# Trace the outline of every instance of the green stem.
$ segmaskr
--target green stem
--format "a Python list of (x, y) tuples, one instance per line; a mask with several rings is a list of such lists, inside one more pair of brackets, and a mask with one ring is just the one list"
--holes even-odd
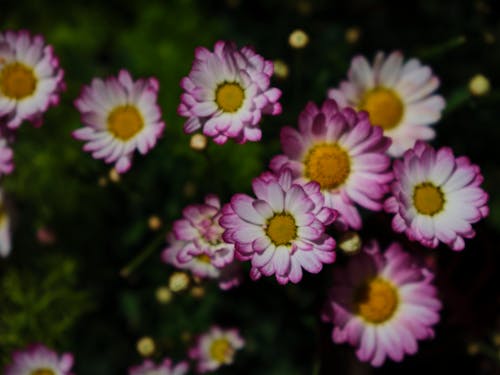
[(154, 253), (157, 248), (166, 237), (163, 232), (158, 236), (146, 247), (134, 258), (124, 267), (120, 270), (120, 275), (125, 278), (127, 277), (150, 256)]

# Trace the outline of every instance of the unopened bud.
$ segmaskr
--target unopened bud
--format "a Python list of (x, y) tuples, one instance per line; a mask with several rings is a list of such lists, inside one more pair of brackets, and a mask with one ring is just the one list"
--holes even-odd
[(145, 336), (140, 339), (139, 339), (136, 346), (137, 350), (141, 356), (146, 357), (150, 356), (154, 353), (155, 349), (155, 345), (154, 340), (150, 337)]
[(166, 304), (170, 302), (172, 298), (172, 293), (168, 287), (164, 286), (162, 287), (157, 288), (156, 293), (156, 298), (158, 302), (162, 304)]
[(149, 217), (148, 222), (148, 226), (150, 230), (155, 231), (161, 228), (162, 224), (162, 223), (161, 219), (157, 216), (155, 215), (153, 215)]
[(479, 96), (480, 96), (484, 95), (488, 93), (490, 89), (490, 83), (488, 79), (484, 76), (480, 74), (476, 74), (469, 82), (469, 89), (472, 95)]
[(171, 291), (175, 292), (179, 292), (186, 289), (189, 285), (189, 278), (187, 274), (183, 272), (175, 272), (170, 276), (169, 281), (169, 287)]
[(292, 48), (299, 49), (303, 48), (307, 45), (309, 41), (309, 37), (308, 36), (303, 30), (299, 29), (297, 29), (292, 32), (289, 37), (289, 43)]
[(338, 242), (338, 247), (348, 255), (352, 255), (356, 253), (360, 250), (362, 246), (362, 242), (361, 238), (357, 232), (350, 232), (343, 233)]

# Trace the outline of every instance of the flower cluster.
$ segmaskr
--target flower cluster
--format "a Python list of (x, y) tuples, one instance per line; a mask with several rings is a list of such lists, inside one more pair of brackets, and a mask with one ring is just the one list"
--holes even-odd
[[(396, 51), (386, 56), (379, 52), (371, 65), (363, 55), (353, 58), (347, 80), (328, 91), (328, 98), (319, 106), (309, 101), (297, 120), (297, 129), (287, 125), (280, 130), (282, 153), (272, 157), (268, 169), (252, 180), (253, 195), (237, 192), (224, 205), (216, 195), (207, 195), (203, 204), (188, 205), (167, 235), (167, 246), (162, 253), (163, 262), (191, 272), (197, 278), (217, 279), (221, 289), (226, 290), (240, 284), (242, 263), (248, 261), (252, 280), (273, 275), (279, 284), (300, 283), (305, 271), (316, 275), (336, 260), (336, 238), (363, 228), (363, 209), (392, 215), (392, 229), (427, 248), (437, 248), (441, 243), (456, 251), (465, 249), (465, 240), (476, 236), (472, 225), (489, 215), (488, 195), (481, 187), (483, 179), (480, 169), (465, 156), (456, 157), (450, 147), (435, 149), (425, 142), (435, 138), (435, 131), (430, 127), (440, 119), (445, 102), (435, 91), (440, 83), (430, 68), (416, 59), (404, 61), (402, 53)], [(418, 341), (432, 338), (442, 305), (430, 270), (398, 243), (393, 242), (382, 252), (376, 238), (363, 247), (362, 251), (345, 260), (345, 266), (332, 265), (333, 283), (322, 317), (324, 321), (333, 323), (332, 342), (353, 345), (359, 359), (380, 367), (387, 359), (398, 361), (418, 351)], [(262, 139), (260, 124), (263, 115), (281, 114), (281, 90), (270, 86), (274, 65), (249, 47), (238, 48), (233, 42), (218, 41), (212, 51), (202, 47), (197, 48), (191, 71), (181, 81), (182, 93), (177, 112), (186, 119), (184, 133), (202, 132), (220, 145), (232, 139), (241, 144)], [(165, 127), (158, 102), (159, 81), (154, 78), (134, 80), (129, 72), (123, 68), (116, 77), (94, 78), (75, 101), (84, 126), (71, 134), (85, 143), (83, 149), (94, 157), (113, 164), (118, 174), (130, 170), (135, 150), (144, 155), (155, 146)], [(58, 103), (64, 74), (52, 49), (40, 36), (32, 36), (26, 31), (0, 33), (0, 177), (13, 171), (12, 152), (9, 144), (16, 128), (26, 119), (39, 126), (43, 114), (50, 106)], [(198, 372), (208, 372), (233, 362), (235, 353), (245, 345), (238, 330), (212, 326), (208, 332), (199, 336), (189, 352)], [(13, 354), (12, 362), (3, 370), (6, 375), (69, 375), (74, 360), (71, 354), (60, 355), (37, 343)], [(129, 369), (129, 375), (185, 375), (189, 368), (186, 361), (175, 365), (166, 357), (159, 366), (150, 360)], [(0, 190), (0, 257), (10, 252), (10, 219)], [(356, 232), (354, 244), (346, 247), (360, 249), (360, 235)], [(180, 280), (185, 288), (190, 278), (182, 272)]]

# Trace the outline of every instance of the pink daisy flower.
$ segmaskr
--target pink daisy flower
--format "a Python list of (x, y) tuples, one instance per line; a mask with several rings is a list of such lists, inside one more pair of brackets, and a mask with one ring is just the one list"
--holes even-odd
[(206, 136), (212, 137), (216, 143), (223, 144), (230, 138), (235, 139), (239, 144), (248, 141), (258, 141), (262, 138), (259, 124), (262, 114), (276, 115), (281, 113), (281, 106), (278, 102), (282, 92), (278, 89), (269, 87), (274, 68), (272, 61), (266, 60), (249, 47), (238, 49), (234, 43), (220, 41), (215, 44), (214, 53), (203, 47), (198, 47), (195, 51), (195, 60), (189, 75), (181, 80), (181, 86), (185, 92), (181, 96), (181, 102), (178, 108), (178, 113), (188, 119), (184, 125), (184, 131), (189, 134), (201, 129)]
[(141, 154), (145, 154), (154, 147), (164, 128), (160, 109), (157, 103), (159, 84), (155, 78), (141, 79), (133, 81), (129, 71), (121, 70), (117, 78), (111, 77), (104, 81), (97, 78), (93, 79), (90, 86), (84, 86), (79, 98), (74, 102), (80, 113), (84, 127), (73, 132), (74, 138), (88, 142), (82, 147), (86, 151), (91, 152), (93, 157), (97, 159), (104, 159), (106, 163), (115, 163), (116, 170), (120, 173), (126, 172), (130, 168), (133, 154), (136, 148)]
[(392, 221), (392, 227), (397, 232), (403, 232), (412, 240), (419, 241), (422, 245), (433, 248), (437, 247), (440, 241), (446, 244), (454, 250), (462, 250), (465, 245), (464, 238), (471, 238), (475, 236), (475, 232), (470, 225), (480, 220), (488, 215), (489, 209), (487, 205), (488, 195), (480, 186), (483, 180), (479, 167), (471, 163), (467, 157), (460, 157), (456, 158), (450, 148), (444, 147), (436, 151), (430, 146), (423, 142), (418, 142), (413, 149), (407, 151), (401, 160), (396, 160), (393, 167), (395, 178), (392, 188), (392, 196), (385, 201), (385, 211), (396, 214)]
[(216, 267), (221, 268), (231, 263), (234, 258), (234, 245), (225, 242), (222, 238), (224, 230), (219, 223), (219, 219), (222, 215), (221, 210), (221, 204), (219, 198), (214, 195), (208, 195), (205, 199), (205, 204), (191, 205), (185, 208), (183, 212), (183, 219), (177, 220), (173, 225), (173, 231), (177, 240), (188, 241), (186, 245), (178, 255), (179, 262), (189, 262), (193, 257), (207, 255), (210, 257), (210, 262)]
[(199, 336), (195, 345), (189, 351), (190, 358), (197, 361), (197, 371), (201, 373), (213, 371), (224, 365), (233, 364), (235, 352), (244, 347), (244, 341), (237, 329), (223, 329), (213, 325), (208, 332)]
[(404, 252), (399, 244), (393, 243), (384, 254), (380, 254), (377, 242), (372, 242), (363, 252), (350, 258), (346, 267), (337, 270), (334, 274), (334, 284), (322, 317), (324, 321), (333, 322), (332, 340), (336, 343), (347, 343), (357, 348), (356, 355), (362, 361), (370, 362), (374, 366), (381, 366), (387, 358), (400, 362), (406, 354), (415, 354), (418, 349), (417, 340), (434, 338), (433, 326), (438, 322), (441, 303), (437, 297), (437, 290), (432, 283), (433, 275), (426, 269), (422, 267), (409, 255)]
[(37, 125), (41, 125), (43, 113), (51, 106), (59, 103), (59, 94), (65, 87), (63, 81), (64, 71), (60, 68), (58, 58), (54, 55), (52, 46), (46, 45), (41, 35), (32, 36), (26, 31), (7, 31), (0, 34), (0, 123), (10, 128), (18, 128), (24, 120), (28, 120)]
[(4, 175), (9, 174), (13, 171), (14, 167), (14, 165), (12, 160), (13, 156), (13, 152), (11, 148), (8, 146), (7, 141), (5, 138), (0, 138), (0, 177)]
[(129, 368), (129, 375), (183, 375), (187, 374), (188, 370), (188, 363), (184, 361), (179, 363), (174, 366), (171, 359), (165, 358), (161, 364), (157, 365), (151, 360), (145, 360), (142, 365)]
[(36, 344), (28, 347), (24, 350), (14, 352), (12, 362), (11, 364), (6, 366), (4, 370), (4, 375), (24, 375), (28, 374), (33, 375), (73, 375), (70, 371), (73, 364), (73, 355), (69, 353), (65, 353), (60, 356), (55, 352), (40, 344)]
[(446, 103), (442, 96), (431, 94), (439, 87), (439, 80), (432, 72), (431, 68), (422, 65), (419, 60), (412, 58), (403, 64), (403, 55), (398, 51), (394, 51), (386, 59), (384, 53), (380, 52), (376, 55), (372, 67), (364, 56), (357, 56), (353, 58), (348, 75), (348, 81), (341, 82), (339, 89), (329, 89), (328, 97), (335, 100), (343, 107), (349, 106), (369, 113), (371, 123), (383, 128), (384, 134), (393, 140), (388, 152), (392, 156), (400, 156), (405, 151), (413, 146), (417, 140), (432, 140), (435, 136), (435, 132), (430, 126), (439, 120)]
[(235, 194), (229, 203), (223, 207), (220, 223), (226, 230), (222, 236), (227, 242), (235, 244), (237, 257), (241, 260), (252, 260), (251, 277), (255, 280), (263, 275), (270, 276), (274, 274), (279, 283), (284, 284), (289, 282), (298, 283), (302, 277), (302, 268), (312, 273), (320, 272), (323, 263), (332, 263), (335, 259), (335, 240), (325, 233), (325, 227), (336, 219), (336, 211), (324, 206), (324, 199), (317, 182), (311, 182), (304, 185), (293, 184), (291, 172), (284, 168), (278, 176), (268, 172), (253, 180), (253, 189), (257, 199), (244, 194)]
[(392, 177), (390, 170), (390, 158), (385, 154), (391, 140), (383, 136), (380, 127), (372, 127), (365, 113), (358, 113), (349, 108), (340, 110), (334, 100), (326, 100), (320, 109), (310, 101), (299, 117), (299, 131), (287, 126), (281, 130), (281, 142), (284, 155), (275, 156), (271, 161), (270, 168), (276, 173), (284, 167), (292, 170), (296, 183), (304, 184), (314, 181), (319, 184), (325, 201), (325, 205), (338, 211), (340, 215), (338, 224), (343, 224), (355, 229), (360, 229), (362, 225), (361, 218), (355, 205), (356, 203), (370, 210), (378, 211), (383, 208), (382, 200), (389, 187)]

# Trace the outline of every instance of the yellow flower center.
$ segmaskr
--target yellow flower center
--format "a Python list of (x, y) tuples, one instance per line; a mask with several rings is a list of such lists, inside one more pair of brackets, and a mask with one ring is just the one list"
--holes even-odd
[(350, 158), (346, 151), (336, 144), (319, 144), (312, 148), (305, 159), (305, 173), (308, 178), (319, 183), (322, 189), (333, 189), (339, 186), (345, 182), (350, 173)]
[(284, 213), (280, 214), (275, 214), (268, 222), (266, 233), (267, 235), (276, 246), (283, 245), (288, 245), (291, 241), (295, 239), (297, 235), (297, 227), (294, 219), (291, 215)]
[(195, 258), (200, 262), (210, 264), (211, 262), (211, 258), (206, 254), (200, 254), (202, 255), (197, 255)]
[(219, 108), (224, 112), (234, 113), (239, 110), (243, 103), (245, 96), (244, 90), (238, 83), (234, 82), (224, 82), (217, 87), (216, 92), (216, 98), (215, 100)]
[(116, 108), (108, 115), (108, 129), (115, 137), (123, 141), (127, 141), (141, 131), (144, 126), (143, 118), (135, 106), (125, 105)]
[(0, 72), (0, 89), (5, 96), (16, 100), (20, 100), (32, 95), (36, 88), (37, 84), (37, 80), (32, 69), (18, 62), (17, 62), (6, 65)]
[(403, 103), (397, 93), (390, 89), (379, 87), (371, 90), (366, 93), (360, 103), (359, 109), (367, 111), (369, 114), (370, 120), (373, 125), (381, 126), (384, 130), (388, 130), (392, 129), (398, 125), (403, 117), (404, 109)]
[(224, 363), (229, 362), (234, 354), (234, 349), (226, 338), (220, 338), (213, 341), (210, 347), (210, 355), (216, 362), (220, 363)]
[(359, 315), (366, 321), (370, 323), (379, 324), (389, 320), (397, 309), (399, 300), (396, 288), (392, 284), (385, 280), (380, 278), (375, 278), (362, 285), (355, 293), (355, 306)]
[(415, 208), (420, 214), (432, 216), (442, 211), (445, 201), (444, 196), (440, 188), (435, 186), (429, 182), (425, 182), (418, 185), (414, 188), (413, 200)]
[(31, 375), (55, 375), (54, 371), (50, 370), (52, 369), (40, 368), (42, 369), (37, 369), (31, 372)]

